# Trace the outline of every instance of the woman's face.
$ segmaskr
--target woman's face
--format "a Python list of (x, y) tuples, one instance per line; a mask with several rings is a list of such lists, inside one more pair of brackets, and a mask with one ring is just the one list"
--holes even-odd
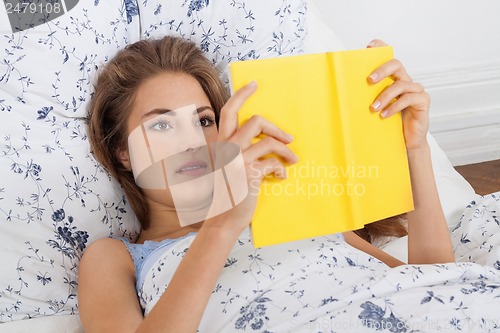
[[(151, 200), (162, 205), (173, 206), (177, 211), (193, 209), (193, 205), (202, 204), (211, 196), (213, 189), (213, 184), (209, 176), (203, 177), (212, 173), (210, 157), (207, 152), (207, 143), (217, 141), (217, 129), (215, 121), (215, 115), (208, 98), (197, 80), (191, 76), (184, 73), (165, 72), (143, 82), (138, 88), (128, 122), (128, 134), (137, 129), (146, 137), (147, 145), (150, 149), (150, 154), (156, 162), (160, 156), (164, 161), (156, 164), (163, 169), (162, 175), (166, 177), (166, 181), (169, 189), (165, 190), (143, 188), (145, 195)], [(133, 154), (132, 148), (126, 154), (124, 165), (132, 169), (134, 163), (130, 164), (129, 152)], [(175, 184), (179, 190), (175, 192)], [(164, 179), (158, 179), (159, 184)]]

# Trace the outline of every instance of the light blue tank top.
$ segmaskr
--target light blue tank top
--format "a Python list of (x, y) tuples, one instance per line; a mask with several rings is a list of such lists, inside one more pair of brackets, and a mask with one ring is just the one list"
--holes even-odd
[(173, 239), (165, 239), (161, 241), (146, 241), (142, 244), (131, 243), (127, 238), (116, 238), (123, 242), (131, 256), (134, 263), (136, 282), (136, 290), (140, 290), (140, 288), (143, 284), (146, 275), (151, 265), (166, 251), (181, 240), (191, 236), (196, 235), (196, 232), (192, 232), (182, 237)]

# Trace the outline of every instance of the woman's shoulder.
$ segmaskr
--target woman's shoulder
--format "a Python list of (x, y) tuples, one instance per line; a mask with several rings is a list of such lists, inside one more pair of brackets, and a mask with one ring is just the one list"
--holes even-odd
[(87, 248), (84, 253), (93, 252), (100, 252), (105, 250), (110, 251), (117, 252), (121, 252), (126, 251), (126, 247), (124, 245), (125, 241), (131, 242), (127, 240), (129, 239), (114, 237), (108, 238), (101, 238), (94, 241)]
[(90, 266), (94, 269), (100, 267), (104, 268), (126, 270), (130, 269), (134, 271), (133, 261), (122, 239), (114, 238), (103, 238), (93, 241), (85, 250), (80, 263), (81, 266)]

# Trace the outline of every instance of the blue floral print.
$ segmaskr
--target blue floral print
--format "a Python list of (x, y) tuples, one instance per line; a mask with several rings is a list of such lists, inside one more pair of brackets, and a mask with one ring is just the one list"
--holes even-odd
[(378, 331), (387, 330), (391, 332), (407, 332), (406, 324), (402, 321), (395, 317), (395, 315), (391, 312), (387, 317), (385, 310), (369, 301), (367, 301), (360, 305), (364, 310), (359, 314), (358, 318), (362, 320), (363, 325), (369, 328), (373, 328)]
[[(306, 35), (305, 24), (305, 15), (307, 11), (306, 1), (284, 0), (266, 2), (266, 10), (262, 11), (262, 2), (243, 0), (218, 1), (200, 0), (185, 0), (181, 2), (166, 2), (158, 0), (150, 0), (139, 3), (140, 19), (143, 27), (142, 34), (145, 38), (158, 37), (168, 34), (175, 34), (195, 41), (223, 73), (223, 79), (228, 83), (225, 70), (230, 61), (237, 61), (296, 54), (301, 53), (303, 48), (303, 40)], [(219, 18), (214, 21), (214, 17)]]
[(203, 8), (209, 5), (209, 0), (191, 0), (188, 6), (188, 8), (187, 17), (191, 17), (193, 11), (199, 11)]
[(138, 15), (138, 11), (137, 2), (134, 0), (124, 0), (125, 2), (125, 6), (127, 18), (127, 22), (130, 23), (132, 22), (133, 16), (137, 16)]
[(265, 321), (270, 320), (266, 315), (267, 308), (265, 303), (271, 302), (272, 304), (272, 300), (266, 297), (258, 297), (254, 302), (249, 305), (242, 307), (240, 311), (241, 316), (236, 321), (235, 325), (235, 329), (240, 330), (245, 330), (248, 326), (253, 330), (259, 330), (263, 328)]

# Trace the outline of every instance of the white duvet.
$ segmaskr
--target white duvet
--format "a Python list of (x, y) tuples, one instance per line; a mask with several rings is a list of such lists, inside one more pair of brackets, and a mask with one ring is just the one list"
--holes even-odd
[[(254, 249), (247, 233), (243, 234), (230, 255), (202, 319), (199, 332), (456, 332), (500, 332), (500, 193), (476, 199), (467, 206), (461, 219), (451, 232), (458, 263), (442, 265), (410, 265), (391, 269), (375, 259), (347, 245), (340, 236), (336, 235), (258, 249)], [(153, 308), (194, 236), (178, 243), (153, 263), (141, 293), (141, 298), (147, 312)], [(60, 316), (28, 320), (0, 325), (0, 332), (83, 332), (77, 316)]]
[[(248, 233), (243, 233), (230, 255), (205, 312), (199, 332), (336, 332), (340, 331), (369, 332), (379, 331), (402, 332), (420, 331), (427, 332), (450, 331), (481, 332), (500, 331), (500, 222), (497, 216), (500, 209), (500, 197), (494, 194), (473, 202), (466, 208), (460, 222), (452, 232), (458, 263), (434, 265), (409, 265), (391, 269), (376, 259), (346, 244), (341, 236), (335, 235), (257, 249), (253, 248)], [(161, 295), (194, 236), (176, 244), (152, 265), (140, 294), (146, 313), (150, 310)], [(485, 265), (468, 262), (472, 260)]]

